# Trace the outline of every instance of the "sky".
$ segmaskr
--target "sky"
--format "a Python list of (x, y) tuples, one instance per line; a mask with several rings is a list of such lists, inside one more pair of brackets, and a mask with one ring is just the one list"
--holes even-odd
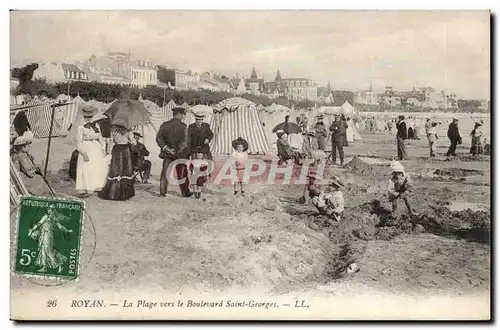
[(232, 77), (236, 74), (248, 78), (254, 66), (259, 76), (272, 81), (278, 68), (284, 78), (301, 77), (313, 79), (322, 87), (330, 82), (332, 88), (350, 90), (367, 89), (371, 83), (378, 92), (388, 85), (398, 90), (410, 90), (414, 87), (430, 86), (448, 93), (454, 92), (461, 98), (488, 99), (490, 94), (490, 13), (485, 11), (242, 11), (11, 11), (11, 67), (33, 62), (57, 61), (70, 63), (89, 58), (92, 54), (103, 55), (110, 51), (131, 52), (134, 56), (183, 69), (191, 69), (197, 72), (209, 71), (220, 72)]

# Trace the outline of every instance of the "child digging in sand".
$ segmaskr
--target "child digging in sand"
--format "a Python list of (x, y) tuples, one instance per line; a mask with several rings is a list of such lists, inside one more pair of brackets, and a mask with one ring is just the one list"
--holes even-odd
[(248, 152), (247, 154), (248, 146), (248, 142), (244, 139), (240, 137), (232, 142), (232, 145), (235, 150), (231, 155), (231, 159), (233, 168), (236, 169), (236, 181), (234, 181), (234, 195), (237, 195), (238, 191), (238, 186), (239, 184), (241, 194), (243, 197), (245, 193), (243, 189), (243, 179), (245, 168), (246, 163), (248, 159)]

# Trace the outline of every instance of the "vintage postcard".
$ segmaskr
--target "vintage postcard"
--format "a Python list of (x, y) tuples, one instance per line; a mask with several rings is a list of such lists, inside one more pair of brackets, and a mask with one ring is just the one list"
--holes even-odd
[(10, 291), (10, 315), (12, 320), (489, 320), (491, 316), (491, 191), (490, 11), (42, 11), (14, 10), (10, 12)]

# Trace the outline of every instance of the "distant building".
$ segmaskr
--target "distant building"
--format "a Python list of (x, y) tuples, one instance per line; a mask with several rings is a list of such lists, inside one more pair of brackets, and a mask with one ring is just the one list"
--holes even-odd
[(383, 94), (379, 94), (379, 102), (390, 106), (399, 106), (402, 104), (401, 101), (401, 96), (397, 93), (394, 91), (392, 86), (386, 86), (385, 91)]
[(334, 103), (334, 99), (333, 92), (331, 88), (330, 81), (327, 86), (328, 87), (318, 87), (317, 90), (317, 100), (325, 104), (332, 104)]
[(144, 87), (148, 85), (157, 85), (158, 81), (157, 73), (157, 69), (153, 62), (144, 60), (133, 59), (130, 53), (114, 52), (110, 52), (104, 56), (97, 56), (94, 54), (80, 66), (87, 72), (92, 73), (92, 80), (105, 83), (116, 84), (130, 84), (139, 87)]
[(372, 86), (370, 83), (370, 86), (368, 90), (358, 90), (355, 96), (355, 98), (354, 102), (358, 104), (360, 104), (375, 105), (379, 103), (376, 93), (372, 90)]
[(43, 64), (42, 64), (34, 71), (33, 78), (36, 79), (44, 79), (49, 82), (55, 83), (57, 82), (80, 81), (88, 81), (88, 74), (73, 64), (60, 63), (54, 62), (48, 62)]
[(131, 84), (138, 87), (144, 87), (150, 85), (157, 85), (157, 69), (152, 62), (146, 61), (132, 61), (130, 67), (129, 79), (131, 80)]
[(245, 87), (247, 92), (254, 95), (261, 95), (264, 89), (264, 80), (258, 78), (255, 67), (254, 66), (251, 73), (250, 78), (245, 80)]
[(99, 74), (93, 73), (88, 73), (89, 79), (89, 81), (108, 84), (129, 85), (131, 85), (131, 80), (120, 76), (108, 75)]
[(318, 89), (317, 85), (313, 80), (306, 78), (287, 78), (283, 79), (281, 76), (280, 70), (278, 70), (274, 81), (276, 85), (273, 87), (276, 88), (279, 86), (280, 91), (283, 92), (285, 97), (290, 100), (296, 101), (307, 100), (316, 101), (318, 97)]
[(212, 90), (210, 91), (230, 92), (230, 88), (229, 79), (225, 78), (223, 78), (220, 76), (212, 72), (204, 72), (200, 77), (200, 81), (199, 86), (201, 89)]
[(230, 90), (232, 94), (238, 95), (242, 94), (247, 93), (247, 91), (245, 83), (245, 79), (237, 76), (236, 78), (233, 78), (229, 80)]

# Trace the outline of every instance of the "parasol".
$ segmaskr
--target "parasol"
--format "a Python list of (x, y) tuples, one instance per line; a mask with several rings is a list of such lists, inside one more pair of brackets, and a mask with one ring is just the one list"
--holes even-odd
[(146, 124), (149, 120), (149, 112), (140, 101), (127, 99), (121, 99), (113, 102), (112, 106), (104, 114), (110, 118), (110, 124), (124, 127), (130, 129), (136, 126)]
[(289, 134), (296, 134), (301, 133), (302, 129), (301, 130), (300, 126), (295, 123), (291, 122), (282, 122), (274, 127), (272, 131), (274, 133), (279, 130), (281, 129), (282, 130), (286, 133)]

